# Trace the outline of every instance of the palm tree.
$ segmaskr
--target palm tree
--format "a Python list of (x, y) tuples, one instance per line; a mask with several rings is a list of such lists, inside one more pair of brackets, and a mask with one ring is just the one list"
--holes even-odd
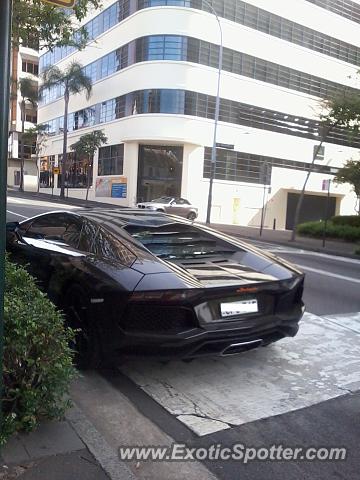
[(35, 107), (37, 103), (39, 95), (38, 94), (37, 87), (34, 81), (27, 77), (19, 79), (18, 86), (21, 98), (20, 106), (21, 110), (21, 139), (20, 162), (21, 160), (20, 169), (20, 191), (24, 191), (24, 149), (25, 139), (26, 139), (24, 134), (25, 130), (26, 110), (26, 106), (29, 102)]
[(86, 202), (88, 199), (88, 194), (90, 186), (90, 181), (92, 176), (93, 168), (93, 158), (95, 153), (97, 149), (107, 142), (107, 138), (104, 133), (100, 130), (96, 130), (90, 133), (82, 135), (77, 142), (71, 145), (71, 149), (79, 156), (83, 156), (87, 158), (87, 181)]
[(60, 197), (65, 198), (65, 176), (67, 169), (67, 139), (68, 131), (67, 127), (68, 123), (68, 107), (70, 95), (78, 94), (85, 90), (87, 100), (90, 98), (92, 89), (92, 83), (91, 78), (84, 74), (82, 65), (77, 62), (72, 62), (63, 72), (56, 66), (50, 66), (42, 73), (42, 84), (40, 88), (40, 93), (49, 88), (59, 87), (63, 89), (64, 104), (64, 121), (63, 144), (63, 153), (61, 165), (61, 184)]

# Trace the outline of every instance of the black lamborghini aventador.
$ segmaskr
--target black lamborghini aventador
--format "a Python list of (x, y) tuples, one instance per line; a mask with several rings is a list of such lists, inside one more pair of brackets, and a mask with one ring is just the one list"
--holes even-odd
[(103, 361), (113, 363), (130, 356), (154, 357), (159, 359), (192, 358), (207, 355), (231, 355), (260, 346), (265, 346), (284, 337), (296, 335), (304, 309), (302, 299), (304, 275), (293, 266), (242, 241), (198, 224), (166, 214), (135, 209), (106, 209), (99, 208), (65, 212), (61, 211), (43, 214), (19, 223), (8, 223), (7, 228), (7, 248), (13, 260), (25, 266), (53, 302), (66, 313), (67, 322), (78, 330), (76, 345), (78, 363), (83, 367), (95, 367)]

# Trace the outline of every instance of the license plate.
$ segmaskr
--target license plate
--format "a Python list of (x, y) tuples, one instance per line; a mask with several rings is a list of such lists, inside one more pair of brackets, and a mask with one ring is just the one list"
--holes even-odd
[(247, 299), (247, 300), (225, 303), (220, 303), (221, 313), (221, 317), (227, 317), (258, 312), (258, 303), (257, 299)]

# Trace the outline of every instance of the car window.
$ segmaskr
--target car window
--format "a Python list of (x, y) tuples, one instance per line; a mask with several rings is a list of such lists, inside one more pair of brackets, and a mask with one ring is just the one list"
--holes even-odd
[(126, 231), (158, 257), (172, 259), (190, 258), (206, 256), (233, 254), (238, 248), (231, 244), (216, 237), (206, 232), (188, 225), (180, 224), (172, 224), (155, 227), (148, 227), (129, 225), (125, 227)]
[(173, 197), (159, 197), (161, 198), (157, 198), (150, 201), (153, 203), (162, 203), (166, 204), (170, 203), (173, 199)]
[(92, 246), (92, 250), (94, 254), (100, 257), (110, 258), (120, 261), (124, 265), (129, 266), (135, 261), (136, 257), (123, 243), (101, 226), (98, 229), (95, 239)]
[(62, 214), (50, 214), (39, 217), (32, 221), (24, 236), (26, 237), (64, 243), (73, 248), (78, 248), (82, 223), (78, 217), (71, 215), (60, 213)]
[(99, 225), (96, 223), (84, 218), (83, 221), (82, 228), (80, 236), (79, 247), (77, 248), (83, 252), (89, 253), (93, 253), (93, 243), (99, 228)]
[(176, 204), (178, 205), (182, 205), (189, 204), (186, 200), (182, 198), (178, 198), (177, 200), (176, 198)]

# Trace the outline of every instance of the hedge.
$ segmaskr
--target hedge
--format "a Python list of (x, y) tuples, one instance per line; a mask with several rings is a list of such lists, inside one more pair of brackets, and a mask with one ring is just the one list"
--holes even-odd
[(46, 296), (37, 287), (34, 279), (21, 267), (13, 265), (6, 257), (5, 262), (4, 330), (3, 381), (4, 387), (2, 395), (3, 422), (0, 434), (0, 446), (16, 431), (32, 431), (42, 419), (58, 419), (62, 417), (69, 406), (68, 391), (70, 382), (76, 374), (73, 364), (73, 353), (69, 346), (74, 337), (74, 332), (65, 326), (62, 316)]
[[(331, 220), (327, 224), (326, 236), (331, 238), (335, 238), (353, 242), (360, 240), (360, 228), (354, 226), (346, 225), (335, 225)], [(298, 233), (305, 236), (309, 236), (317, 238), (321, 238), (324, 233), (324, 221), (316, 221), (314, 222), (309, 222), (298, 225), (297, 230)]]
[(360, 228), (360, 216), (358, 215), (350, 215), (348, 216), (335, 216), (331, 218), (331, 222), (335, 225), (347, 225)]

